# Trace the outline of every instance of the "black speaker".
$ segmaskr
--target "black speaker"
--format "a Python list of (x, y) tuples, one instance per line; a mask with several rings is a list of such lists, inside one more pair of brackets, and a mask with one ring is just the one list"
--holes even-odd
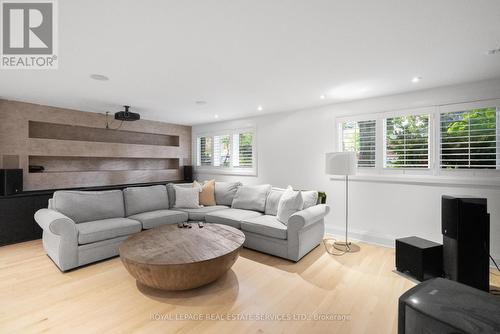
[(442, 245), (428, 240), (413, 236), (404, 238), (396, 239), (396, 269), (401, 272), (405, 273), (421, 281), (436, 277), (441, 277), (443, 269), (442, 268)]
[(0, 169), (0, 195), (5, 196), (12, 195), (23, 191), (23, 169)]
[(446, 278), (489, 292), (489, 263), (490, 219), (487, 210), (487, 199), (483, 198), (442, 196), (442, 223), (443, 245), (443, 269)]
[(193, 182), (193, 170), (192, 166), (188, 165), (185, 165), (184, 167), (184, 171), (183, 173), (184, 177), (184, 181), (189, 182)]

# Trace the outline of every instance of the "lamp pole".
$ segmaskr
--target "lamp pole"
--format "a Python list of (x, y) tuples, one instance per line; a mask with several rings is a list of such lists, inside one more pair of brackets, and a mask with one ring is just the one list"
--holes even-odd
[(349, 204), (348, 206), (349, 198), (349, 193), (348, 188), (349, 190), (348, 181), (348, 175), (346, 175), (346, 210), (345, 208), (346, 214), (346, 225), (345, 234), (346, 232), (345, 239), (345, 246), (347, 251), (351, 250), (348, 242), (348, 216)]

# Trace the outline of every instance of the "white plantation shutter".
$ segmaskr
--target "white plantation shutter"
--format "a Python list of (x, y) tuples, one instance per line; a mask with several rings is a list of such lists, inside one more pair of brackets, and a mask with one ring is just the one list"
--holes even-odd
[(197, 140), (197, 146), (198, 150), (197, 159), (197, 165), (200, 166), (211, 166), (212, 164), (212, 160), (213, 156), (212, 151), (212, 144), (213, 142), (212, 137), (199, 137)]
[(470, 169), (500, 169), (500, 142), (499, 144), (500, 135), (498, 126), (499, 114), (499, 109), (494, 107), (442, 113), (440, 113), (440, 167), (444, 169), (457, 169), (461, 168)]
[(249, 132), (243, 132), (234, 136), (238, 138), (238, 146), (239, 150), (238, 155), (238, 167), (243, 168), (253, 168), (253, 133)]
[(387, 168), (429, 168), (429, 115), (409, 115), (389, 118), (385, 119), (385, 147), (384, 166)]
[(358, 160), (358, 167), (375, 167), (375, 162), (376, 158), (375, 154), (376, 144), (376, 120), (367, 120), (365, 121), (349, 121), (341, 124), (342, 142), (342, 151), (352, 151), (357, 152)]
[(232, 164), (233, 167), (239, 167), (239, 137), (238, 133), (236, 133), (232, 135), (232, 155), (233, 159)]
[(214, 166), (219, 167), (231, 167), (231, 150), (230, 135), (222, 135), (220, 136), (214, 136)]
[(226, 169), (230, 172), (239, 173), (248, 175), (256, 171), (255, 142), (255, 134), (254, 130), (248, 129), (237, 129), (229, 134), (219, 134), (211, 136), (203, 136), (197, 137), (196, 146), (196, 156), (197, 166), (204, 167), (204, 166), (216, 169)]

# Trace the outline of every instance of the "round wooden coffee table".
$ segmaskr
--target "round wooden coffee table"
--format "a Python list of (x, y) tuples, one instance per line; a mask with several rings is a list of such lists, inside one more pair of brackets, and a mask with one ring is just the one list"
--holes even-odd
[(206, 224), (201, 228), (193, 222), (192, 228), (180, 228), (176, 225), (166, 225), (138, 233), (125, 240), (120, 246), (119, 251), (122, 262), (130, 274), (139, 282), (149, 287), (166, 290), (184, 290), (199, 287), (215, 280), (228, 271), (235, 262), (245, 239), (244, 234), (239, 230), (228, 226), (217, 224)]

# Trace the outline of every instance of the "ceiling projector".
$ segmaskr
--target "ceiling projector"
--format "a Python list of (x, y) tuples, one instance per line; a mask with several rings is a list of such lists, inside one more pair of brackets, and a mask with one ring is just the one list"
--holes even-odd
[(125, 105), (124, 107), (125, 109), (124, 111), (120, 111), (115, 113), (114, 117), (116, 120), (125, 121), (135, 121), (140, 120), (140, 114), (138, 113), (134, 113), (129, 111), (130, 106)]

